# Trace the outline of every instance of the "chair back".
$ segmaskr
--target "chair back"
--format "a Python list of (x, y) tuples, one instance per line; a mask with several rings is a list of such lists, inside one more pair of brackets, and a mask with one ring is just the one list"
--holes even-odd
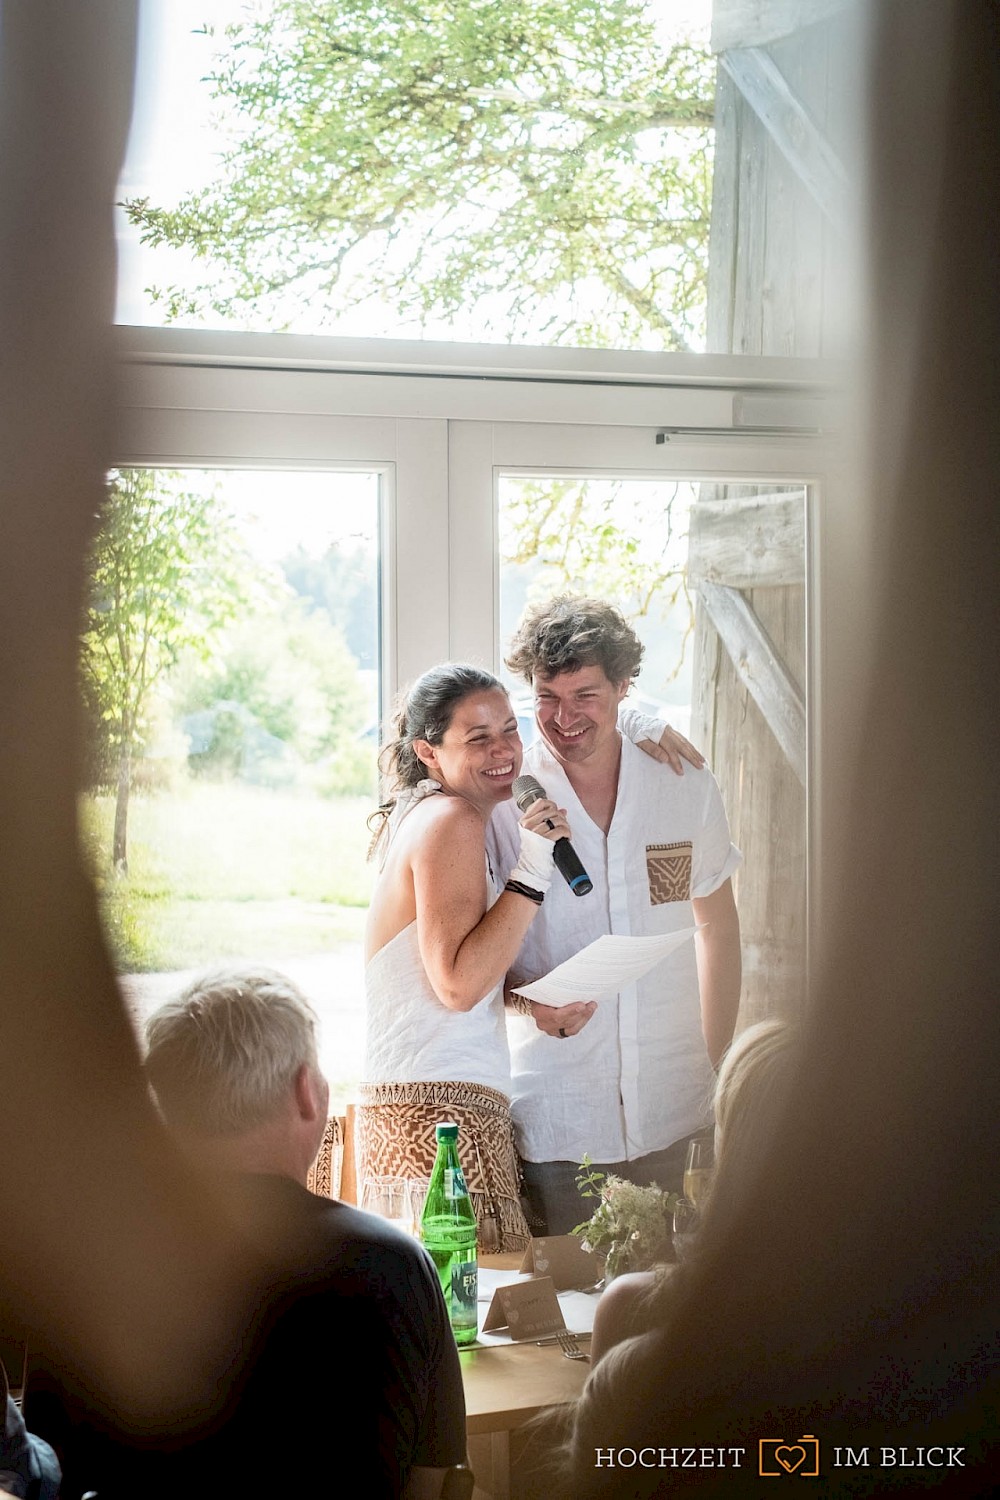
[(331, 1116), (328, 1120), (316, 1159), (308, 1175), (307, 1185), (311, 1191), (319, 1196), (331, 1198), (341, 1198), (345, 1149), (346, 1127), (345, 1116)]

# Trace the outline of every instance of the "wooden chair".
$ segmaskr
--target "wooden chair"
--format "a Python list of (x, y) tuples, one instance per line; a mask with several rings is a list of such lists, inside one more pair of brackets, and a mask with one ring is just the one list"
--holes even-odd
[(344, 1116), (331, 1116), (328, 1120), (319, 1151), (307, 1178), (307, 1185), (311, 1191), (319, 1196), (334, 1198), (343, 1198), (343, 1172), (345, 1155), (346, 1122)]
[(343, 1164), (340, 1195), (343, 1201), (357, 1206), (359, 1201), (359, 1185), (357, 1179), (356, 1134), (356, 1105), (350, 1102), (346, 1107)]

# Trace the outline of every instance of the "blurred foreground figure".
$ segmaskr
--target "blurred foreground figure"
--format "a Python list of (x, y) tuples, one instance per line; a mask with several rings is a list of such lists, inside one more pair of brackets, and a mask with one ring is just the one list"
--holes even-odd
[[(594, 1372), (578, 1410), (564, 1473), (572, 1496), (643, 1496), (680, 1491), (760, 1495), (768, 1477), (797, 1479), (817, 1468), (824, 1496), (938, 1489), (952, 1496), (991, 1493), (995, 1480), (998, 1278), (997, 988), (995, 914), (997, 780), (988, 709), (997, 643), (996, 592), (1000, 319), (998, 315), (998, 10), (975, 0), (875, 4), (870, 154), (872, 347), (869, 385), (870, 467), (858, 501), (850, 486), (831, 496), (824, 581), (823, 705), (821, 952), (800, 1073), (779, 1125), (778, 1144), (729, 1213), (713, 1214), (686, 1292), (656, 1329), (615, 1348)], [(852, 744), (863, 724), (865, 761), (855, 775)], [(859, 610), (847, 604), (858, 578), (869, 585)]]
[(57, 1500), (60, 1488), (61, 1473), (56, 1454), (46, 1442), (28, 1431), (22, 1414), (9, 1393), (8, 1377), (4, 1366), (0, 1362), (0, 1412), (4, 1413), (0, 1427), (0, 1495), (9, 1495), (21, 1500)]
[[(751, 1026), (739, 1034), (721, 1061), (714, 1096), (714, 1167), (707, 1196), (684, 1259), (697, 1254), (705, 1220), (719, 1211), (719, 1206), (745, 1193), (759, 1163), (774, 1147), (775, 1120), (779, 1118), (790, 1081), (799, 1065), (797, 1029), (784, 1021), (770, 1020)], [(673, 1264), (615, 1277), (600, 1299), (594, 1317), (591, 1357), (595, 1366), (612, 1347), (669, 1316), (670, 1307), (683, 1288), (683, 1269)]]
[(0, 1201), (0, 1325), (30, 1325), (34, 1349), (44, 1347), (64, 1379), (85, 1391), (92, 1410), (130, 1433), (179, 1430), (225, 1385), (236, 1362), (256, 1271), (253, 1253), (235, 1243), (172, 1147), (150, 1103), (133, 1037), (99, 932), (95, 896), (78, 857), (76, 800), (82, 760), (77, 656), (85, 556), (113, 456), (110, 330), (114, 299), (114, 200), (131, 110), (135, 7), (129, 0), (101, 0), (69, 8), (55, 0), (13, 0), (3, 5), (0, 32), (0, 915), (0, 1133), (4, 1169)]

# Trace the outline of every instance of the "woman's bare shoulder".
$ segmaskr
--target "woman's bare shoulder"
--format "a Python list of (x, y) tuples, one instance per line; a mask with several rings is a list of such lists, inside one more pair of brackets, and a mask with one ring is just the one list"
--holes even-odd
[(411, 856), (435, 852), (441, 849), (475, 846), (485, 847), (485, 826), (481, 815), (470, 803), (458, 796), (439, 795), (426, 799), (410, 816), (407, 842)]

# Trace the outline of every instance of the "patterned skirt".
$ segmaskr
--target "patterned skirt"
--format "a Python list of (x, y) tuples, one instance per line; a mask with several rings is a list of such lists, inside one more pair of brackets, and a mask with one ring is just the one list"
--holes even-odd
[(515, 1146), (508, 1098), (503, 1093), (479, 1083), (443, 1081), (431, 1082), (361, 1084), (356, 1115), (357, 1179), (359, 1186), (369, 1177), (402, 1177), (426, 1181), (431, 1175), (436, 1153), (435, 1127), (440, 1121), (453, 1120), (459, 1127), (458, 1150), (478, 1224), (478, 1247), (484, 1253), (522, 1250), (531, 1237), (520, 1203), (520, 1165)]

